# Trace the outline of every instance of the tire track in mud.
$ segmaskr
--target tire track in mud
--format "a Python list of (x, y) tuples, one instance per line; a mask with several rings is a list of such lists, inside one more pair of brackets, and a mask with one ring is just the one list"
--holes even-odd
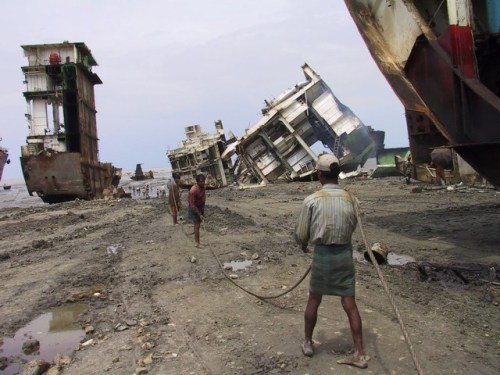
[[(86, 348), (85, 352), (76, 352), (75, 356), (85, 368), (105, 368), (109, 374), (122, 374), (124, 369), (139, 368), (147, 353), (157, 346), (163, 332), (169, 321), (168, 314), (160, 309), (152, 296), (152, 288), (166, 281), (151, 264), (143, 265), (154, 260), (147, 255), (155, 251), (159, 240), (167, 240), (171, 237), (167, 231), (159, 236), (155, 235), (156, 241), (152, 240), (151, 232), (162, 228), (158, 224), (158, 217), (166, 217), (166, 205), (164, 201), (151, 201), (142, 201), (136, 208), (140, 211), (123, 215), (119, 223), (115, 223), (106, 234), (107, 244), (115, 244), (118, 248), (116, 253), (106, 254), (106, 248), (100, 250), (112, 266), (111, 270), (104, 270), (106, 293), (103, 303), (97, 305), (90, 299), (88, 312), (82, 316), (82, 320), (91, 322), (97, 330), (92, 336), (96, 338), (104, 338), (107, 344), (100, 343), (96, 348)], [(105, 356), (97, 349), (102, 345), (112, 348), (113, 357)], [(79, 374), (79, 368), (69, 368), (68, 374)], [(133, 261), (136, 257), (141, 261)], [(117, 351), (117, 346), (122, 348)]]

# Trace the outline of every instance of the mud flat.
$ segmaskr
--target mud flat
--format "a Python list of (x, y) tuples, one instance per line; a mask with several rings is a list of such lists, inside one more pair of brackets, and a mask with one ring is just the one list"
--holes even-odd
[[(227, 374), (417, 374), (396, 319), (373, 266), (363, 260), (363, 242), (358, 228), (354, 237), (357, 263), (357, 298), (362, 316), (366, 351), (371, 357), (368, 370), (352, 369), (335, 363), (352, 348), (347, 321), (338, 300), (332, 297), (324, 299), (315, 333), (316, 353), (313, 358), (302, 357), (299, 346), (303, 333), (303, 311), (307, 295), (308, 279), (284, 297), (264, 302), (238, 289), (225, 278), (210, 249), (217, 255), (222, 264), (245, 264), (226, 271), (238, 277), (233, 280), (256, 294), (273, 295), (287, 290), (301, 277), (311, 260), (311, 255), (302, 253), (291, 237), (299, 207), (304, 197), (319, 188), (318, 182), (280, 184), (245, 190), (220, 189), (207, 192), (207, 219), (202, 231), (205, 249), (195, 249), (191, 223), (173, 227), (165, 198), (82, 201), (2, 207), (0, 214), (0, 343), (11, 342), (18, 332), (49, 312), (64, 311), (74, 304), (83, 305), (71, 329), (81, 329), (83, 336), (60, 373), (67, 374)], [(341, 181), (360, 199), (364, 226), (369, 243), (384, 242), (398, 261), (382, 267), (382, 272), (395, 298), (425, 374), (496, 374), (500, 364), (500, 293), (498, 282), (500, 236), (499, 193), (490, 189), (464, 188), (437, 190), (427, 184), (407, 185), (398, 177), (374, 180), (353, 180)], [(25, 365), (19, 356), (10, 355), (3, 359), (2, 374)], [(60, 339), (65, 350), (69, 344)]]

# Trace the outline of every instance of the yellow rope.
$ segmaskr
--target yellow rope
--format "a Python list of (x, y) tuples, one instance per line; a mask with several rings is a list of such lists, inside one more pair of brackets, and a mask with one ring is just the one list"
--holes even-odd
[[(379, 277), (400, 325), (404, 337), (407, 344), (418, 374), (423, 375), (424, 374), (410, 338), (403, 321), (400, 313), (393, 296), (384, 278), (377, 261), (369, 245), (365, 235), (360, 212), (354, 196), (349, 191), (358, 221), (361, 234), (366, 249)], [(272, 299), (278, 298), (287, 294), (293, 290), (303, 281), (310, 271), (311, 266), (309, 266), (301, 278), (289, 289), (276, 295), (269, 296), (265, 296), (254, 293), (246, 289), (234, 281), (225, 271), (222, 263), (212, 248), (210, 242), (207, 243), (210, 251), (216, 260), (224, 276), (234, 285), (243, 291), (261, 300)], [(207, 233), (204, 222), (202, 222), (203, 229), (205, 233)], [(186, 234), (183, 229), (184, 234)]]
[[(246, 289), (237, 283), (225, 272), (224, 267), (220, 260), (212, 248), (211, 244), (209, 242), (208, 245), (209, 249), (216, 260), (224, 276), (233, 284), (240, 289), (249, 294), (261, 300), (272, 299), (278, 298), (285, 295), (289, 293), (297, 287), (306, 277), (310, 271), (311, 267), (310, 265), (302, 276), (292, 287), (288, 289), (283, 292), (276, 295), (266, 296), (257, 294)], [(203, 224), (203, 229), (206, 233), (204, 222)]]
[(414, 363), (416, 367), (418, 375), (423, 375), (419, 360), (415, 352), (409, 335), (406, 329), (400, 313), (393, 296), (384, 278), (377, 261), (369, 245), (365, 235), (360, 212), (357, 204), (355, 204), (355, 198), (349, 191), (348, 193), (350, 194), (358, 221), (361, 234), (366, 249), (369, 255), (371, 261), (374, 266), (381, 281), (384, 289), (390, 301), (392, 307), (395, 313), (401, 328), (403, 335), (408, 346)]

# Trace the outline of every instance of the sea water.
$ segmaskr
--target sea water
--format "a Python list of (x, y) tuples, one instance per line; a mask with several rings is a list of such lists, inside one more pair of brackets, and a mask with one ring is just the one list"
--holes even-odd
[[(9, 180), (2, 180), (0, 184), (0, 211), (6, 208), (12, 208), (16, 207), (23, 208), (34, 206), (39, 206), (44, 205), (43, 201), (37, 196), (30, 196), (27, 190), (25, 183), (23, 179), (11, 179)], [(4, 190), (4, 185), (12, 186), (9, 190)]]
[[(35, 194), (31, 197), (27, 190), (24, 178), (3, 180), (0, 183), (0, 214), (3, 209), (12, 208), (26, 208), (47, 205)], [(138, 181), (134, 181), (130, 178), (135, 172), (126, 171), (122, 172), (122, 177), (119, 186), (123, 188), (127, 194), (129, 191), (129, 186), (132, 188), (141, 187), (148, 184), (150, 188), (149, 198), (157, 198), (157, 190), (165, 189), (168, 182), (171, 178), (171, 170), (166, 168), (152, 168), (154, 179)], [(131, 197), (135, 199), (145, 198), (138, 194)], [(4, 185), (10, 186), (9, 191), (3, 188)], [(145, 171), (151, 170), (146, 167)]]

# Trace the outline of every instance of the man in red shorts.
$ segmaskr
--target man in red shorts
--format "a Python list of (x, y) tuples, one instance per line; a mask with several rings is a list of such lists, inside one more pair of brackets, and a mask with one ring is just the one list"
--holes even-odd
[(204, 220), (204, 210), (206, 198), (205, 183), (206, 178), (204, 174), (200, 174), (196, 176), (196, 184), (191, 187), (188, 194), (188, 217), (193, 221), (194, 225), (194, 231), (196, 247), (200, 248), (202, 246), (200, 242), (200, 228), (201, 224)]

